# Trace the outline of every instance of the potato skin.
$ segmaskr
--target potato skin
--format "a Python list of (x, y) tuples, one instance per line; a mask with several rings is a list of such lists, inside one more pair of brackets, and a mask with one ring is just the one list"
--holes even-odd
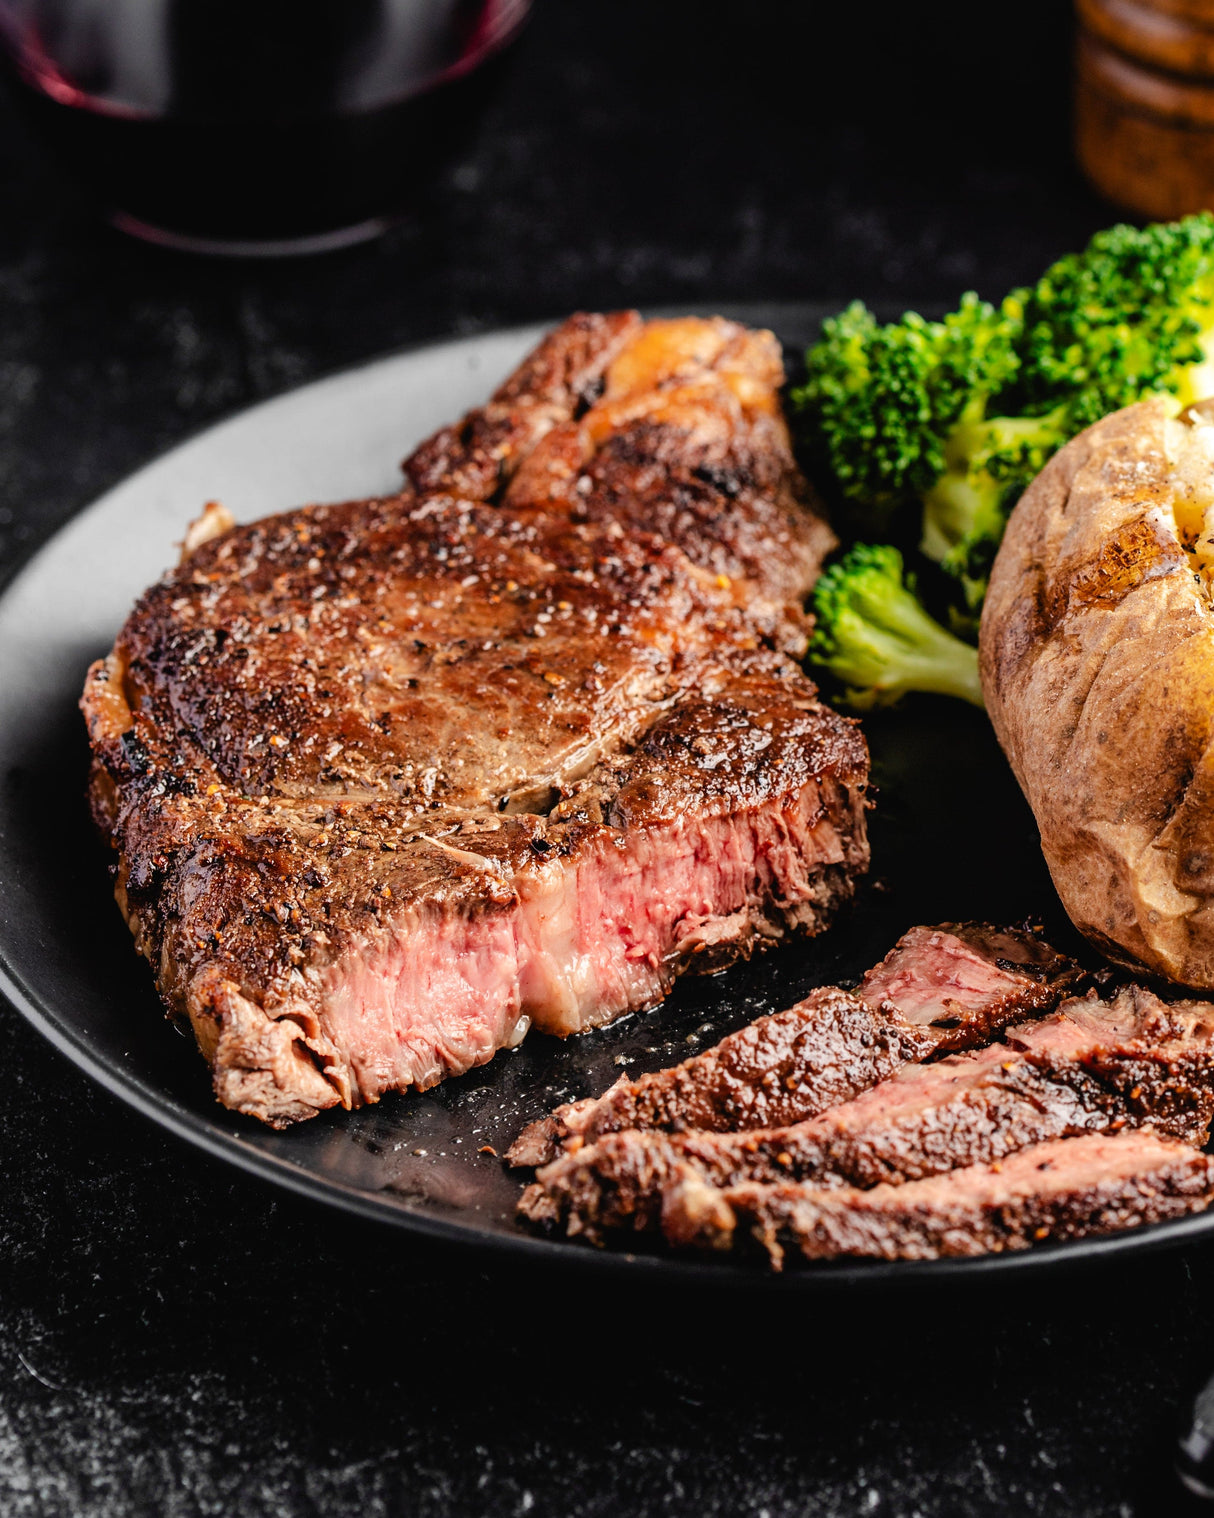
[(1073, 922), (1111, 959), (1195, 987), (1214, 990), (1214, 608), (1177, 535), (1172, 509), (1173, 479), (1165, 449), (1166, 405), (1153, 399), (1112, 414), (1070, 441), (1038, 476), (1014, 510), (994, 566), (980, 629), (980, 668), (986, 703), (997, 735), (1034, 813), (1055, 886)]

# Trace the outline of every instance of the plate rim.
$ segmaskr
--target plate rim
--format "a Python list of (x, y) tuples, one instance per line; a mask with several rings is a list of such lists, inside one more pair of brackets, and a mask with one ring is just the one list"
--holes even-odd
[[(33, 1029), (89, 1079), (174, 1138), (271, 1186), (278, 1186), (304, 1199), (438, 1244), (505, 1255), (550, 1266), (650, 1281), (782, 1291), (841, 1290), (918, 1286), (1073, 1268), (1197, 1242), (1214, 1231), (1214, 1210), (1118, 1233), (1002, 1253), (918, 1261), (847, 1260), (775, 1272), (754, 1264), (615, 1249), (595, 1249), (563, 1239), (506, 1232), (382, 1202), (376, 1194), (304, 1169), (241, 1141), (238, 1131), (227, 1132), (212, 1119), (183, 1107), (168, 1090), (154, 1088), (94, 1053), (66, 1015), (22, 978), (8, 958), (0, 929), (0, 994)], [(183, 434), (65, 517), (0, 584), (0, 604), (10, 598), (67, 529), (180, 449), (231, 422), (335, 380), (345, 380), (376, 367), (494, 338), (527, 338), (549, 329), (559, 319), (484, 327), (415, 342), (318, 373), (307, 380), (231, 410)], [(807, 314), (833, 308), (831, 301), (729, 301), (711, 309), (753, 321), (761, 313), (804, 320)], [(645, 314), (662, 315), (686, 310), (685, 305), (663, 305)]]

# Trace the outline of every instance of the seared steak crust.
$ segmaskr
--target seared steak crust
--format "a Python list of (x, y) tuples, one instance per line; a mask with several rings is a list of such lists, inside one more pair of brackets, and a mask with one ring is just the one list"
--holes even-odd
[(712, 968), (791, 929), (819, 931), (867, 864), (864, 818), (867, 753), (857, 727), (821, 705), (797, 666), (806, 631), (799, 604), (831, 539), (794, 467), (776, 397), (782, 375), (775, 340), (722, 321), (644, 324), (627, 314), (576, 318), (552, 335), (483, 409), (436, 436), (405, 464), (409, 487), (398, 497), (292, 511), (203, 541), (140, 600), (110, 656), (90, 670), (83, 701), (93, 748), (93, 812), (119, 852), (117, 898), (172, 1010), (191, 1019), (223, 1102), (277, 1125), (463, 1071), (521, 1038), (529, 1023), (567, 1033), (661, 998), (681, 968)]
[(789, 451), (786, 429), (774, 398), (784, 379), (779, 349), (770, 333), (753, 332), (721, 320), (641, 323), (635, 313), (575, 316), (549, 336), (485, 407), (423, 445), (405, 464), (406, 475), (420, 492), (451, 491), (468, 500), (504, 499), (506, 505), (552, 508), (579, 521), (604, 521), (676, 544), (697, 566), (750, 584), (752, 591), (785, 599), (794, 616), (834, 539)]
[(720, 1191), (693, 1177), (668, 1199), (663, 1224), (670, 1243), (725, 1250), (749, 1235), (766, 1251), (774, 1268), (781, 1268), (786, 1247), (794, 1247), (809, 1261), (849, 1255), (887, 1259), (934, 1259), (1018, 1250), (1042, 1243), (1110, 1233), (1203, 1211), (1214, 1197), (1214, 1159), (1187, 1146), (1144, 1131), (1065, 1138), (1027, 1148), (1009, 1159), (898, 1186), (884, 1184), (869, 1190), (821, 1190), (794, 1184), (768, 1186), (752, 1183)]

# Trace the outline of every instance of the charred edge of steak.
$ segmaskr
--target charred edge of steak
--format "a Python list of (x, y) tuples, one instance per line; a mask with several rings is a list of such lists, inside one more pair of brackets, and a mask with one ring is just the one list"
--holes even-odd
[(793, 1184), (772, 1186), (751, 1183), (721, 1191), (692, 1176), (668, 1197), (661, 1226), (672, 1246), (724, 1250), (756, 1241), (777, 1271), (790, 1247), (809, 1260), (851, 1257), (918, 1260), (1020, 1250), (1044, 1243), (1112, 1233), (1203, 1211), (1214, 1196), (1214, 1158), (1143, 1129), (1133, 1133), (1085, 1135), (1036, 1145), (994, 1165), (980, 1165), (900, 1186), (882, 1185), (867, 1191), (818, 1189)]
[(420, 493), (449, 490), (471, 500), (490, 500), (499, 495), (522, 457), (550, 430), (580, 417), (602, 392), (606, 370), (619, 353), (640, 335), (644, 323), (636, 310), (608, 313), (576, 313), (547, 335), (499, 388), (488, 403), (422, 443), (402, 464), (407, 481)]
[[(1010, 1030), (1009, 1042), (931, 1064), (905, 1067), (851, 1101), (804, 1122), (770, 1131), (672, 1134), (629, 1132), (611, 1134), (541, 1170), (525, 1201), (524, 1216), (549, 1225), (565, 1221), (572, 1233), (598, 1239), (608, 1229), (654, 1230), (660, 1225), (665, 1197), (691, 1174), (720, 1189), (749, 1182), (796, 1182), (822, 1188), (903, 1183), (975, 1164), (998, 1161), (1019, 1150), (1055, 1138), (1145, 1125), (1194, 1146), (1205, 1143), (1214, 1111), (1214, 1022), (1181, 1015), (1158, 1025), (1156, 998), (1133, 987), (1108, 1005), (1089, 999), (1042, 1022)], [(1160, 1031), (1165, 1041), (1151, 1044), (1151, 1035)]]
[[(759, 1128), (811, 1117), (889, 1074), (897, 1063), (982, 1044), (1014, 1019), (1051, 1010), (1084, 979), (1082, 969), (1028, 930), (975, 923), (912, 928), (864, 979), (855, 995), (880, 1013), (883, 1029), (898, 1027), (903, 1055), (867, 1079), (863, 1060), (854, 1065), (858, 1083), (830, 1099), (826, 1061), (854, 1059), (855, 1040), (870, 1036), (862, 1018), (853, 1014), (852, 1043), (818, 1048), (808, 1030), (821, 1018), (813, 999), (757, 1022), (682, 1065), (632, 1080), (622, 1079), (601, 1098), (559, 1109), (522, 1132), (507, 1155), (515, 1166), (550, 1164), (566, 1143), (592, 1142), (604, 1133), (633, 1128), (666, 1130)], [(908, 1023), (923, 1035), (913, 1038)]]

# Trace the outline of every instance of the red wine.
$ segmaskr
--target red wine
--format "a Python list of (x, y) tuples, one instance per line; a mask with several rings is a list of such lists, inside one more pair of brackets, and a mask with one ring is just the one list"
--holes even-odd
[(275, 251), (356, 240), (405, 207), (425, 183), (464, 146), (494, 81), (495, 61), (524, 18), (530, 0), (139, 0), (135, 22), (121, 25), (133, 10), (112, 0), (107, 22), (98, 23), (98, 8), (82, 5), (80, 25), (71, 26), (72, 0), (44, 0), (58, 28), (31, 26), (29, 0), (19, 27), (0, 0), (0, 23), (14, 63), (18, 97), (41, 136), (125, 229), (186, 246)]

